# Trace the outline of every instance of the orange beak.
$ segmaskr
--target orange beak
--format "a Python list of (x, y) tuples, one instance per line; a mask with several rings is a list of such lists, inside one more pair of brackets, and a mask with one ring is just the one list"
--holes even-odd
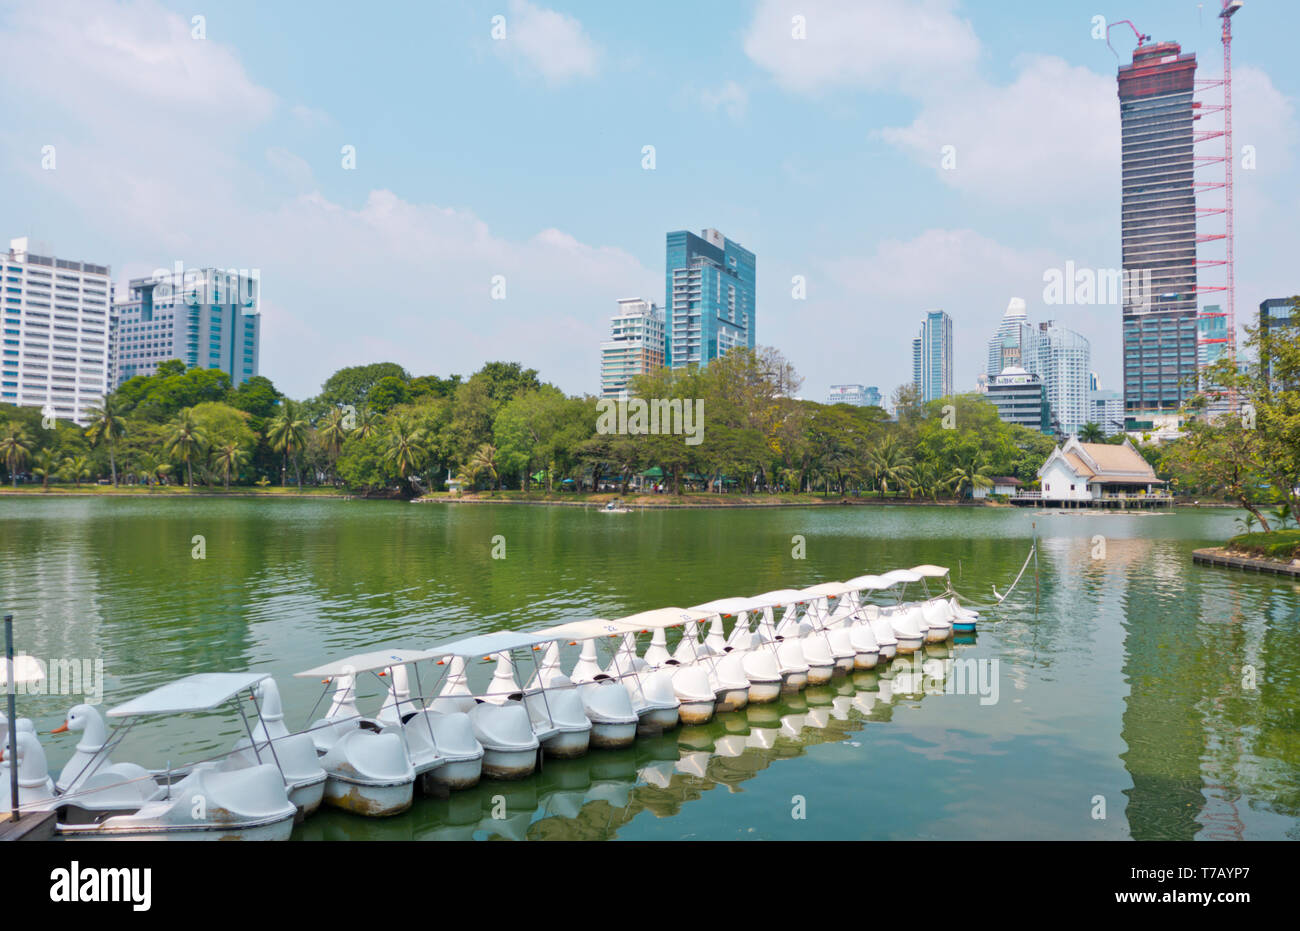
[(379, 677), (383, 677), (387, 675), (386, 671), (381, 671), (377, 674)]
[(445, 661), (441, 660), (437, 661), (436, 665), (445, 665)]
[(51, 735), (60, 733), (68, 731), (69, 729), (67, 721), (65, 720), (64, 724), (57, 728), (51, 731)]

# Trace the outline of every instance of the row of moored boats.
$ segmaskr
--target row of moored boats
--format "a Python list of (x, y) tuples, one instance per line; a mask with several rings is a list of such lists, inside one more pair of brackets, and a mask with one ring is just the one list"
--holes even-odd
[[(975, 628), (978, 614), (959, 605), (949, 584), (940, 595), (904, 602), (904, 585), (947, 578), (947, 569), (929, 565), (746, 598), (723, 598), (690, 608), (662, 608), (618, 619), (586, 619), (534, 631), (502, 631), (451, 640), (420, 649), (387, 648), (345, 657), (296, 674), (325, 684), (310, 720), (328, 698), (327, 711), (303, 731), (289, 731), (276, 680), (264, 673), (203, 673), (176, 680), (102, 714), (93, 705), (74, 705), (60, 729), (80, 735), (74, 753), (56, 778), (50, 775), (41, 741), (27, 718), (17, 721), (19, 796), (23, 811), (56, 811), (57, 834), (77, 838), (288, 838), (294, 824), (324, 804), (366, 816), (390, 816), (409, 809), (417, 792), (441, 795), (491, 779), (520, 779), (534, 772), (542, 757), (579, 757), (591, 748), (626, 748), (640, 735), (690, 725), (863, 669)], [(157, 770), (111, 759), (125, 736), (141, 720), (210, 711), (249, 698), (254, 714), (238, 713), (245, 732), (228, 752), (186, 767)], [(376, 676), (383, 697), (373, 714), (359, 707), (361, 682)], [(895, 590), (894, 604), (877, 604), (868, 597)], [(9, 784), (8, 760), (0, 764), (0, 786)]]

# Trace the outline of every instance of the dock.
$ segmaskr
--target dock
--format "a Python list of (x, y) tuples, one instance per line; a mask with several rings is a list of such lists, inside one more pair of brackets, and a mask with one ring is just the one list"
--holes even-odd
[(0, 842), (11, 841), (44, 841), (53, 839), (56, 823), (56, 811), (24, 813), (17, 821), (12, 819), (10, 812), (5, 811), (0, 814)]
[(1058, 498), (1044, 498), (1041, 493), (1032, 491), (1019, 493), (1010, 497), (1009, 502), (1015, 506), (1048, 508), (1062, 510), (1085, 509), (1105, 509), (1118, 510), (1141, 509), (1173, 509), (1174, 496), (1165, 494), (1133, 495), (1112, 494), (1095, 497), (1070, 499)]
[(1277, 560), (1239, 555), (1218, 547), (1194, 550), (1193, 555), (1193, 563), (1198, 564), (1295, 577), (1300, 578), (1300, 560), (1294, 560), (1290, 563)]

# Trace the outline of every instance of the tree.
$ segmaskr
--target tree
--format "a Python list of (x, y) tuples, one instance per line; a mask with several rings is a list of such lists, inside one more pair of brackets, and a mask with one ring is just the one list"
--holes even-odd
[(63, 461), (63, 471), (73, 479), (74, 485), (78, 488), (81, 478), (90, 478), (92, 474), (88, 459), (84, 456), (68, 456)]
[(347, 416), (342, 409), (336, 407), (329, 410), (317, 431), (317, 435), (325, 450), (330, 463), (331, 471), (337, 477), (337, 460), (348, 434)]
[(229, 492), (231, 471), (237, 474), (240, 467), (248, 461), (250, 454), (237, 442), (224, 442), (224, 444), (214, 449), (213, 460), (215, 466), (223, 472), (225, 490)]
[(905, 486), (910, 477), (911, 460), (895, 436), (888, 435), (868, 449), (865, 461), (867, 471), (877, 484), (881, 499), (889, 490), (891, 485), (896, 489)]
[(165, 442), (167, 454), (178, 458), (185, 463), (187, 475), (187, 486), (193, 490), (193, 461), (205, 452), (209, 443), (208, 438), (198, 422), (191, 408), (183, 408), (170, 426)]
[(495, 488), (499, 475), (497, 465), (497, 450), (495, 446), (489, 443), (483, 443), (470, 458), (465, 467), (465, 474), (471, 484), (476, 484), (480, 475), (487, 473)]
[(1106, 443), (1106, 437), (1103, 428), (1098, 424), (1094, 422), (1088, 422), (1081, 427), (1078, 433), (1078, 437), (1081, 442), (1088, 443)]
[(388, 361), (366, 365), (346, 367), (337, 371), (326, 380), (317, 401), (327, 406), (360, 408), (366, 404), (371, 390), (377, 383), (386, 378), (395, 378), (404, 384), (410, 381), (410, 376), (402, 366)]
[(1214, 423), (1197, 420), (1187, 422), (1185, 436), (1172, 444), (1164, 455), (1163, 465), (1176, 475), (1179, 484), (1189, 490), (1199, 489), (1211, 494), (1223, 495), (1239, 502), (1266, 531), (1270, 529), (1268, 521), (1258, 506), (1260, 491), (1269, 485), (1268, 472), (1261, 464), (1265, 455), (1265, 442), (1259, 431), (1246, 428), (1238, 418), (1228, 417)]
[(48, 447), (42, 447), (35, 457), (35, 464), (31, 470), (33, 475), (41, 478), (43, 490), (48, 490), (48, 482), (50, 477), (55, 474), (58, 468), (58, 462), (56, 452)]
[(993, 482), (983, 472), (984, 462), (982, 458), (978, 456), (954, 468), (948, 478), (948, 483), (952, 485), (955, 493), (960, 497), (964, 490), (972, 494), (977, 490), (987, 489), (993, 487)]
[(268, 439), (273, 450), (282, 455), (284, 464), (282, 471), (282, 488), (285, 484), (288, 462), (292, 460), (295, 467), (298, 488), (301, 492), (301, 473), (298, 462), (298, 457), (306, 445), (309, 426), (299, 403), (286, 398), (268, 426)]
[(388, 429), (384, 460), (395, 468), (400, 478), (408, 483), (410, 474), (417, 471), (425, 460), (424, 433), (407, 416), (397, 415), (392, 418)]
[(254, 427), (259, 430), (263, 422), (274, 414), (277, 404), (283, 396), (268, 378), (258, 375), (250, 378), (238, 385), (231, 393), (228, 404), (249, 414), (260, 422)]
[(99, 406), (91, 408), (88, 413), (89, 421), (85, 434), (93, 446), (106, 445), (109, 454), (110, 466), (113, 486), (117, 486), (116, 457), (116, 446), (127, 431), (119, 403), (114, 394), (108, 394)]
[(4, 436), (0, 438), (0, 453), (3, 457), (13, 485), (16, 488), (16, 480), (18, 471), (28, 459), (32, 445), (31, 440), (21, 424), (15, 421), (11, 421), (6, 428)]
[[(1209, 368), (1205, 382), (1213, 387), (1204, 391), (1197, 401), (1218, 400), (1235, 394), (1239, 409), (1219, 419), (1219, 424), (1236, 419), (1246, 432), (1253, 434), (1250, 467), (1263, 476), (1275, 495), (1287, 503), (1293, 518), (1300, 522), (1300, 326), (1264, 327), (1247, 327), (1246, 348), (1254, 352), (1257, 362), (1242, 371), (1231, 357), (1221, 359)], [(1300, 296), (1292, 300), (1293, 319), (1300, 314)]]

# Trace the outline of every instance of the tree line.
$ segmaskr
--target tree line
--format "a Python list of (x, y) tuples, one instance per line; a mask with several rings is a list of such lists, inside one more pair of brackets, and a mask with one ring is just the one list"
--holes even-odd
[(449, 478), (469, 489), (580, 490), (614, 486), (624, 491), (640, 476), (669, 493), (698, 491), (863, 493), (937, 498), (988, 487), (991, 476), (1010, 475), (1029, 482), (1052, 446), (1052, 438), (999, 421), (993, 405), (975, 393), (921, 405), (909, 387), (896, 392), (897, 421), (878, 407), (831, 406), (796, 398), (801, 380), (792, 366), (773, 349), (739, 350), (703, 368), (658, 371), (635, 378), (629, 387), (633, 397), (692, 402), (704, 416), (693, 443), (678, 433), (621, 433), (603, 428), (596, 398), (569, 396), (518, 362), (490, 362), (468, 377), (413, 376), (394, 362), (348, 367), (331, 374), (315, 397), (299, 401), (285, 396), (262, 375), (232, 387), (228, 374), (167, 361), (153, 375), (132, 377), (104, 399), (84, 429), (67, 421), (48, 422), (38, 408), (0, 406), (0, 463), (10, 481), (80, 482), (221, 487), (257, 485), (338, 486), (366, 494), (410, 496), (442, 488)]

